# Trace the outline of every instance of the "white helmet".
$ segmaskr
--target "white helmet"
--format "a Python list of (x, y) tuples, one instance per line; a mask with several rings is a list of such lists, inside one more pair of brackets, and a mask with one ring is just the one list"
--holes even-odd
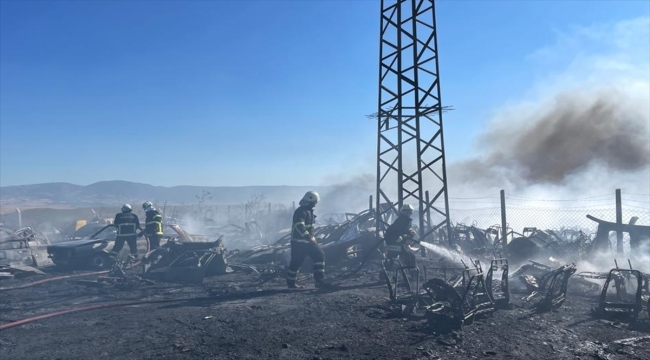
[(153, 205), (154, 204), (150, 201), (147, 201), (143, 203), (142, 208), (146, 210), (148, 207), (152, 207)]
[(308, 191), (303, 197), (300, 202), (301, 205), (305, 204), (314, 205), (320, 201), (320, 197), (318, 193), (314, 191)]
[(131, 212), (132, 210), (132, 208), (130, 204), (124, 204), (121, 209), (122, 212)]
[(409, 204), (405, 204), (401, 207), (400, 212), (400, 213), (410, 215), (414, 212), (414, 207)]

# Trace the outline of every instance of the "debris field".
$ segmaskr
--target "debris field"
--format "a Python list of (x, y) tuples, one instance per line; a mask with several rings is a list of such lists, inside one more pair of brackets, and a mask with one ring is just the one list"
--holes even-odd
[[(284, 276), (288, 246), (286, 236), (274, 243), (240, 251), (227, 249), (228, 237), (209, 238), (191, 235), (179, 228), (160, 248), (146, 253), (139, 261), (125, 256), (100, 270), (55, 266), (29, 272), (29, 266), (7, 267), (14, 276), (0, 281), (0, 358), (5, 359), (186, 359), (485, 359), (650, 359), (650, 333), (648, 275), (634, 268), (633, 262), (613, 261), (609, 271), (585, 271), (575, 265), (575, 251), (589, 253), (591, 244), (603, 244), (574, 235), (566, 245), (561, 235), (534, 229), (514, 243), (551, 244), (533, 250), (513, 247), (502, 256), (497, 250), (499, 239), (488, 236), (492, 231), (457, 225), (450, 237), (455, 247), (420, 243), (417, 253), (418, 269), (408, 268), (385, 259), (375, 236), (372, 208), (337, 224), (330, 224), (317, 228), (318, 238), (328, 256), (326, 274), (333, 287), (315, 289), (309, 262), (301, 270), (298, 282), (306, 288), (288, 290)], [(84, 252), (90, 258), (94, 252)]]
[[(134, 289), (96, 288), (69, 281), (52, 282), (33, 287), (0, 293), (3, 323), (69, 309), (119, 302), (144, 302), (130, 306), (102, 308), (40, 320), (0, 332), (0, 355), (4, 359), (127, 359), (137, 352), (138, 358), (291, 359), (465, 359), (469, 358), (592, 359), (650, 359), (650, 323), (643, 313), (635, 323), (596, 319), (590, 314), (597, 297), (570, 294), (562, 307), (550, 312), (538, 313), (527, 308), (519, 297), (513, 296), (509, 309), (501, 309), (459, 330), (440, 334), (424, 318), (397, 313), (390, 303), (386, 286), (378, 280), (377, 271), (364, 270), (335, 290), (288, 290), (280, 278), (265, 282), (240, 272), (210, 278), (201, 286), (180, 286), (176, 284), (151, 284)], [(628, 344), (615, 342), (627, 338), (641, 338)]]

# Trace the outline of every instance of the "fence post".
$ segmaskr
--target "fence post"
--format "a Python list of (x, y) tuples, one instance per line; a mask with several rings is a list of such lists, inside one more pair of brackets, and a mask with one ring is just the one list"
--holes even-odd
[(617, 254), (624, 254), (623, 246), (623, 242), (622, 223), (622, 206), (621, 193), (621, 189), (616, 189), (615, 196), (616, 194), (616, 208), (617, 240)]
[(373, 197), (371, 194), (369, 197), (369, 208), (368, 208), (370, 212), (373, 208)]
[(505, 192), (503, 189), (500, 191), (501, 211), (501, 237), (504, 254), (505, 254), (507, 242), (507, 230), (506, 211)]
[(22, 228), (22, 214), (20, 209), (18, 208), (16, 208), (17, 218), (18, 223), (18, 227), (19, 229)]

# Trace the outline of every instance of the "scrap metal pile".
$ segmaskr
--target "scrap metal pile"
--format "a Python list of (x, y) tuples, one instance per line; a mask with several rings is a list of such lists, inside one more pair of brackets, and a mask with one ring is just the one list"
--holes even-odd
[[(327, 266), (342, 269), (365, 267), (378, 270), (378, 280), (386, 285), (391, 303), (398, 314), (424, 317), (439, 333), (443, 329), (459, 329), (479, 318), (510, 307), (513, 293), (521, 294), (521, 299), (534, 312), (549, 311), (561, 307), (572, 289), (579, 295), (600, 293), (599, 301), (594, 306), (594, 315), (603, 316), (615, 314), (636, 318), (648, 304), (650, 296), (648, 275), (634, 269), (615, 268), (606, 273), (581, 272), (576, 275), (578, 262), (591, 254), (595, 245), (602, 246), (609, 224), (602, 221), (595, 239), (579, 230), (543, 230), (527, 228), (505, 246), (505, 254), (499, 253), (503, 247), (497, 226), (486, 229), (459, 224), (451, 228), (451, 237), (439, 230), (435, 238), (441, 251), (430, 250), (419, 267), (406, 266), (398, 259), (388, 259), (383, 249), (383, 239), (377, 238), (375, 210), (369, 209), (357, 214), (347, 214), (335, 220), (333, 216), (315, 228), (315, 237), (325, 253)], [(29, 228), (13, 231), (2, 228), (0, 265), (41, 267), (45, 258), (58, 268), (73, 269), (91, 268), (104, 271), (105, 275), (93, 281), (76, 281), (87, 286), (114, 286), (126, 289), (158, 282), (203, 284), (205, 277), (228, 274), (234, 271), (242, 271), (256, 276), (265, 273), (281, 281), (290, 258), (290, 234), (286, 234), (269, 245), (256, 246), (246, 250), (228, 250), (225, 242), (231, 234), (233, 243), (244, 244), (260, 240), (262, 232), (254, 221), (242, 227), (232, 226), (211, 229), (211, 236), (191, 235), (178, 225), (168, 224), (160, 247), (152, 251), (146, 248), (140, 249), (144, 256), (138, 260), (123, 253), (117, 260), (109, 258), (107, 250), (114, 241), (111, 225), (102, 226), (91, 235), (81, 239), (52, 244)], [(628, 227), (637, 246), (643, 242), (645, 228), (630, 223)], [(302, 268), (309, 272), (311, 264), (306, 261)], [(517, 266), (517, 271), (511, 271), (510, 266)], [(490, 264), (486, 272), (482, 264)], [(439, 241), (450, 239), (448, 244)], [(412, 251), (421, 251), (416, 246)]]
[(31, 274), (43, 274), (38, 269), (52, 264), (47, 253), (47, 248), (50, 243), (46, 237), (29, 227), (22, 228), (14, 231), (4, 226), (0, 226), (0, 279)]
[[(330, 222), (326, 225), (317, 226), (314, 231), (317, 240), (325, 253), (328, 265), (335, 265), (348, 259), (361, 259), (373, 251), (377, 244), (375, 232), (375, 220), (374, 211), (367, 210), (357, 214), (347, 214), (345, 221), (341, 223)], [(257, 246), (244, 251), (235, 250), (230, 252), (228, 257), (229, 261), (261, 266), (268, 264), (278, 265), (282, 269), (290, 260), (290, 246), (291, 234), (286, 234), (272, 244)], [(307, 261), (302, 267), (307, 270), (310, 265)]]
[(643, 309), (645, 303), (650, 316), (650, 275), (641, 272), (633, 268), (631, 261), (628, 260), (629, 269), (619, 267), (615, 260), (615, 267), (608, 272), (582, 272), (576, 275), (586, 279), (604, 280), (597, 305), (593, 310), (594, 315), (601, 318), (618, 317), (636, 319)]

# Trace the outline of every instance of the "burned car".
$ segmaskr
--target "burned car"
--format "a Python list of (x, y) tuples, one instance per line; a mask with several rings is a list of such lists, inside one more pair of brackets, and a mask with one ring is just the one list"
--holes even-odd
[[(377, 245), (375, 230), (375, 211), (367, 210), (357, 214), (347, 214), (347, 220), (340, 224), (332, 224), (316, 227), (314, 235), (325, 253), (327, 264), (333, 264), (351, 258), (362, 258)], [(264, 245), (241, 251), (235, 250), (230, 253), (229, 260), (237, 263), (250, 264), (287, 264), (290, 258), (290, 247), (291, 234), (287, 234), (271, 245)], [(301, 269), (308, 269), (311, 261), (306, 261)]]
[(112, 223), (102, 222), (88, 222), (77, 229), (73, 232), (66, 236), (65, 235), (64, 241), (82, 240), (90, 238), (94, 234), (105, 229), (101, 236), (106, 237), (117, 236), (117, 229), (113, 227), (106, 227)]
[[(52, 244), (47, 247), (47, 253), (56, 266), (68, 268), (79, 268), (104, 269), (112, 265), (113, 263), (109, 256), (108, 252), (112, 247), (115, 241), (115, 233), (112, 225), (106, 225), (86, 239), (68, 241), (56, 244)], [(187, 233), (187, 232), (177, 225), (166, 225), (164, 228), (164, 234), (160, 244), (162, 245), (169, 241), (193, 242), (200, 239)], [(138, 254), (145, 254), (148, 250), (148, 242), (138, 239)], [(128, 252), (128, 245), (121, 250), (125, 253)]]
[(29, 227), (22, 228), (14, 231), (6, 227), (0, 227), (0, 265), (7, 266), (19, 266), (42, 267), (52, 265), (52, 261), (48, 258), (47, 247), (50, 243), (46, 237)]

